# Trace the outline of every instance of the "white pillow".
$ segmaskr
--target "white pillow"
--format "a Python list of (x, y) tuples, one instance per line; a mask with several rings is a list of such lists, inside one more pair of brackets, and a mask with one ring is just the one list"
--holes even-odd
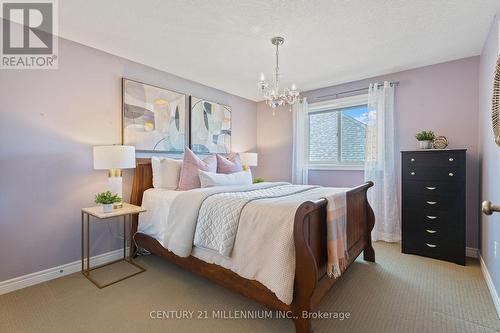
[(169, 158), (159, 157), (151, 157), (152, 164), (153, 184), (153, 188), (161, 188), (173, 190), (177, 189), (179, 181), (181, 168), (182, 164), (182, 160), (178, 160)]
[(245, 185), (252, 185), (252, 175), (250, 170), (246, 171), (237, 172), (229, 174), (225, 174), (209, 172), (199, 170), (199, 176), (202, 189), (203, 188), (217, 186), (222, 186)]

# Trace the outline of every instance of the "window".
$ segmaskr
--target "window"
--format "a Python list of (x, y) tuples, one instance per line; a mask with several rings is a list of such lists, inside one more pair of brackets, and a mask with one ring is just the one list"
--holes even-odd
[(365, 157), (365, 149), (366, 131), (368, 116), (367, 99), (367, 95), (360, 95), (312, 104), (309, 107), (309, 159), (310, 169), (355, 169), (362, 170)]

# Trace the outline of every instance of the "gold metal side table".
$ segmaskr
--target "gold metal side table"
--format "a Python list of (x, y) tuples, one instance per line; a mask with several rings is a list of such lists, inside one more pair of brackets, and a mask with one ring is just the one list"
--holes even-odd
[[(141, 207), (126, 203), (123, 203), (122, 208), (115, 209), (110, 213), (103, 213), (102, 206), (96, 206), (82, 209), (81, 216), (82, 239), (81, 237), (82, 255), (81, 261), (82, 267), (81, 273), (100, 289), (121, 281), (146, 271), (147, 270), (134, 262), (130, 253), (128, 257), (126, 252), (127, 236), (127, 216), (130, 223), (132, 220), (132, 216), (147, 211)], [(117, 217), (123, 217), (123, 228), (124, 232), (123, 249), (123, 258), (104, 264), (90, 268), (90, 215), (101, 220)], [(139, 271), (114, 281), (102, 285), (90, 276), (91, 271), (123, 261), (124, 261), (134, 266), (139, 269)], [(85, 248), (84, 244), (85, 236), (85, 230), (87, 235), (86, 242), (86, 268), (84, 267), (85, 259)], [(86, 229), (85, 226), (85, 220), (86, 222)]]

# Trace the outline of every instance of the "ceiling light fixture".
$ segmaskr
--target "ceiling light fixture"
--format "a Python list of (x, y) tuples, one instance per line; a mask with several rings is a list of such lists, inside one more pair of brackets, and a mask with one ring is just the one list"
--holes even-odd
[(274, 109), (280, 106), (285, 105), (289, 105), (291, 111), (291, 106), (301, 100), (299, 91), (296, 88), (295, 84), (291, 85), (291, 89), (285, 88), (280, 92), (279, 81), (280, 77), (279, 70), (279, 59), (278, 61), (279, 54), (278, 47), (284, 44), (284, 38), (278, 36), (271, 39), (272, 44), (276, 46), (276, 64), (274, 76), (275, 77), (274, 84), (272, 87), (270, 85), (265, 79), (263, 72), (258, 83), (259, 90), (262, 92), (266, 102), (266, 104), (273, 108), (273, 115), (275, 114)]

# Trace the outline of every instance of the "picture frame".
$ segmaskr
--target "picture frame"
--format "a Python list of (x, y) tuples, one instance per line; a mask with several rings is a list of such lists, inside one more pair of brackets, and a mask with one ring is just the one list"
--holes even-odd
[(188, 102), (187, 95), (176, 91), (122, 77), (122, 144), (135, 146), (138, 152), (162, 153), (171, 154), (182, 154), (187, 143), (189, 123), (187, 109)]
[(190, 96), (189, 101), (190, 117), (189, 146), (192, 151), (197, 154), (209, 154), (214, 153), (227, 154), (231, 152), (232, 116), (232, 111), (230, 106), (200, 98), (194, 96)]

